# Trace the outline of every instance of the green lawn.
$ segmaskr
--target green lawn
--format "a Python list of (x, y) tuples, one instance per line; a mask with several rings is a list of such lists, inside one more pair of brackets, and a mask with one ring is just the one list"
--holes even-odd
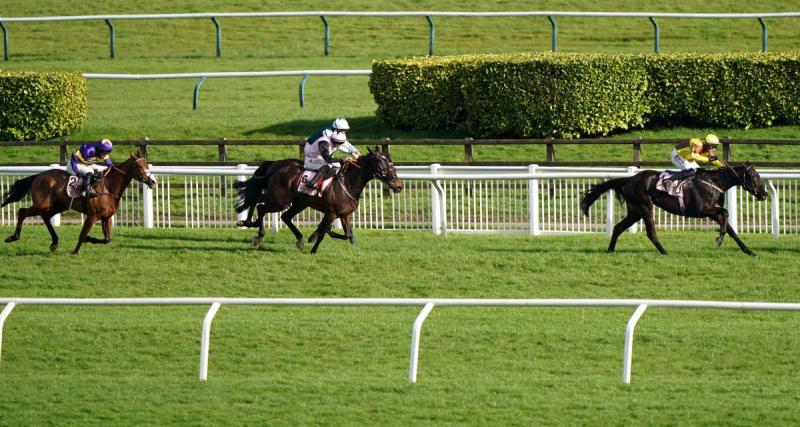
[[(632, 385), (621, 384), (623, 329), (633, 308), (435, 308), (423, 329), (418, 385), (406, 382), (410, 329), (419, 307), (222, 307), (213, 325), (208, 382), (197, 381), (200, 326), (207, 307), (48, 307), (18, 306), (5, 324), (0, 380), (0, 424), (112, 425), (117, 424), (430, 424), (769, 424), (796, 424), (798, 328), (798, 313), (662, 309), (649, 309), (637, 327)], [(76, 226), (61, 226), (62, 248), (50, 255), (44, 228), (26, 227), (21, 241), (0, 246), (5, 265), (0, 273), (0, 296), (39, 297), (437, 297), (466, 298), (637, 298), (799, 302), (798, 237), (742, 236), (759, 256), (747, 258), (729, 241), (715, 249), (712, 232), (660, 232), (669, 255), (660, 257), (643, 233), (623, 235), (616, 254), (605, 254), (605, 235), (543, 237), (451, 235), (447, 238), (423, 232), (356, 231), (357, 246), (325, 240), (317, 257), (295, 251), (290, 233), (269, 234), (260, 250), (249, 247), (250, 230), (148, 230), (118, 227), (109, 246), (85, 246), (79, 257), (67, 254), (79, 232)]]

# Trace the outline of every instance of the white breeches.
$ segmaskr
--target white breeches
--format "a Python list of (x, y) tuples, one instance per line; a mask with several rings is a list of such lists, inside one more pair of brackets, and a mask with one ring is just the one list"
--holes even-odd
[(104, 171), (107, 167), (94, 164), (87, 164), (89, 165), (78, 163), (77, 166), (77, 171), (72, 169), (72, 163), (71, 161), (67, 163), (67, 172), (73, 175), (78, 175), (83, 176), (88, 174), (92, 174), (96, 171)]
[(324, 159), (320, 157), (321, 158), (306, 158), (304, 162), (304, 168), (307, 170), (318, 170), (324, 166), (329, 164), (333, 168), (337, 169), (341, 167), (340, 163), (337, 162), (328, 164)]
[(671, 153), (671, 160), (673, 164), (681, 170), (696, 169), (700, 167), (695, 161), (686, 159), (676, 152), (678, 150), (673, 149)]

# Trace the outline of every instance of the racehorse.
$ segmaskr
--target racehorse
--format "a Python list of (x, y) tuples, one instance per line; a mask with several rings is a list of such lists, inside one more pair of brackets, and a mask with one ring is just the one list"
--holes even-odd
[[(29, 193), (33, 203), (31, 207), (19, 209), (16, 231), (5, 239), (6, 244), (19, 240), (23, 221), (28, 217), (40, 215), (51, 236), (50, 251), (55, 252), (58, 246), (58, 237), (50, 221), (52, 217), (70, 208), (86, 216), (77, 244), (72, 254), (77, 254), (83, 242), (106, 244), (111, 241), (111, 218), (118, 210), (120, 198), (133, 179), (140, 181), (152, 188), (156, 185), (156, 181), (150, 174), (149, 166), (138, 150), (121, 164), (112, 168), (96, 187), (98, 195), (94, 198), (68, 197), (66, 189), (70, 175), (65, 171), (58, 169), (52, 169), (14, 182), (2, 201), (2, 206), (21, 200)], [(97, 220), (102, 220), (104, 239), (98, 239), (87, 235)]]
[(631, 177), (613, 179), (593, 186), (583, 194), (581, 201), (581, 209), (587, 217), (590, 206), (604, 193), (613, 188), (620, 201), (625, 201), (627, 208), (627, 215), (614, 227), (608, 251), (613, 253), (619, 234), (643, 218), (648, 237), (662, 255), (666, 253), (656, 236), (653, 215), (653, 204), (670, 213), (687, 217), (710, 218), (718, 223), (720, 227), (716, 243), (720, 247), (726, 233), (734, 239), (742, 251), (751, 256), (755, 255), (741, 240), (733, 228), (728, 225), (728, 212), (724, 207), (725, 191), (736, 186), (741, 186), (761, 201), (767, 198), (766, 190), (760, 180), (760, 174), (747, 162), (742, 164), (732, 165), (725, 164), (722, 168), (714, 171), (698, 170), (694, 178), (684, 185), (684, 202), (682, 207), (678, 198), (656, 188), (660, 172), (649, 170), (642, 171)]
[[(258, 227), (258, 235), (253, 238), (253, 246), (259, 246), (265, 234), (263, 217), (269, 212), (279, 212), (288, 208), (280, 217), (296, 237), (296, 248), (302, 251), (304, 247), (303, 236), (291, 220), (299, 213), (309, 207), (323, 213), (323, 218), (308, 241), (315, 243), (310, 253), (316, 253), (318, 248), (326, 233), (335, 238), (347, 240), (354, 244), (352, 225), (352, 212), (357, 208), (361, 194), (368, 182), (376, 177), (396, 193), (401, 191), (403, 187), (396, 173), (396, 169), (389, 158), (376, 149), (368, 149), (368, 154), (360, 157), (356, 160), (346, 160), (341, 170), (334, 178), (332, 186), (320, 197), (298, 192), (298, 186), (303, 173), (303, 161), (292, 159), (263, 163), (249, 180), (237, 184), (239, 199), (236, 212), (249, 211), (247, 220), (237, 222), (239, 226)], [(337, 217), (341, 219), (344, 235), (330, 231), (331, 224)], [(257, 208), (257, 219), (252, 221), (253, 206)]]

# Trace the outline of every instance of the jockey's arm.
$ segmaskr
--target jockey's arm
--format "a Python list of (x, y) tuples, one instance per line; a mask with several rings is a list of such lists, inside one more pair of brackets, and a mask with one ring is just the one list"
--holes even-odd
[(337, 150), (339, 150), (351, 156), (357, 157), (360, 156), (360, 153), (348, 140), (337, 147)]
[(331, 152), (329, 143), (323, 140), (319, 142), (319, 150), (320, 154), (325, 161), (329, 163), (334, 163), (338, 161), (333, 157)]
[(71, 169), (73, 171), (77, 172), (78, 170), (78, 166), (79, 160), (77, 155), (72, 155), (70, 159)]

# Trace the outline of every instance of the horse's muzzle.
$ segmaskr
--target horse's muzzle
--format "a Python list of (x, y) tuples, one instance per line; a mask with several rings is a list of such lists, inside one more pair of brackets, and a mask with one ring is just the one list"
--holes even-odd
[(387, 183), (387, 184), (390, 189), (395, 193), (398, 193), (402, 191), (403, 187), (402, 183), (398, 180), (392, 180)]
[(144, 180), (143, 183), (149, 187), (151, 189), (155, 188), (157, 184), (157, 180), (156, 179), (152, 177), (148, 177), (148, 179)]

